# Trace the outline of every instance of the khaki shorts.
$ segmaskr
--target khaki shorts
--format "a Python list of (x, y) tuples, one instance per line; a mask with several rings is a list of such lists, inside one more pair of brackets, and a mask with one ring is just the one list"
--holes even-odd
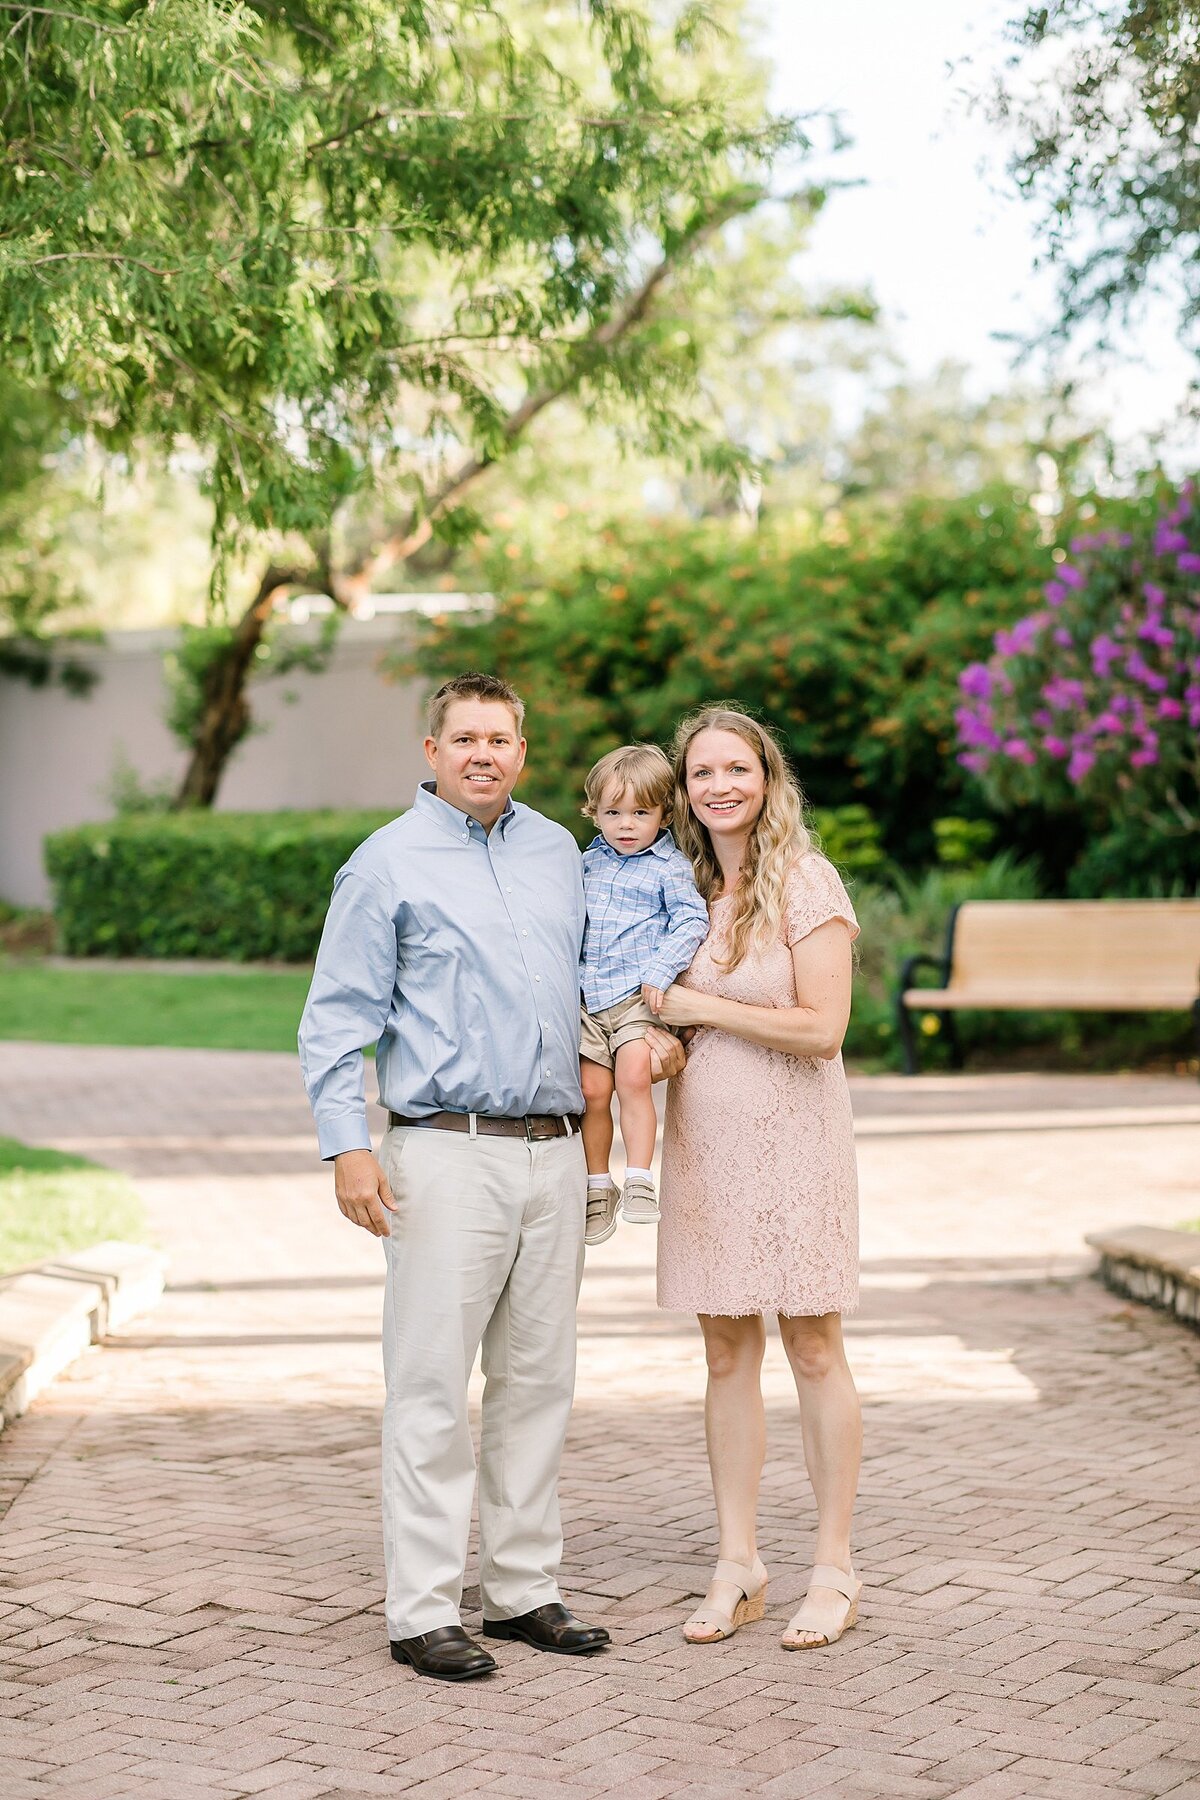
[(614, 1068), (616, 1051), (625, 1044), (644, 1038), (648, 1025), (662, 1025), (638, 993), (594, 1014), (581, 1008), (581, 1056), (606, 1068)]

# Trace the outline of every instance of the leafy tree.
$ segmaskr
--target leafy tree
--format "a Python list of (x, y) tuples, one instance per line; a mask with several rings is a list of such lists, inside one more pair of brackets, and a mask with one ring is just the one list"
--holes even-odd
[(1019, 49), (1000, 87), (994, 112), (1019, 133), (1013, 169), (1022, 188), (1041, 208), (1051, 257), (1059, 268), (1064, 333), (1087, 321), (1100, 326), (1124, 318), (1133, 303), (1159, 288), (1177, 300), (1183, 337), (1200, 352), (1200, 29), (1200, 10), (1192, 0), (1052, 0), (1051, 4), (1030, 7), (1013, 25)]
[(947, 497), (973, 493), (995, 484), (1035, 490), (1075, 484), (1082, 468), (1107, 461), (1103, 434), (1082, 423), (1057, 395), (1032, 393), (1017, 386), (976, 400), (967, 389), (965, 367), (945, 362), (924, 379), (901, 378), (890, 386), (843, 443), (835, 446), (830, 470), (845, 497), (868, 497), (885, 505), (920, 495)]
[[(14, 0), (0, 58), (0, 110), (7, 142), (0, 171), (0, 340), (26, 380), (54, 383), (110, 445), (200, 448), (222, 557), (269, 546), (248, 605), (213, 638), (182, 800), (211, 803), (225, 761), (248, 726), (245, 684), (281, 589), (316, 580), (344, 607), (421, 548), (545, 409), (568, 393), (592, 410), (632, 403), (643, 440), (731, 471), (738, 459), (703, 417), (695, 346), (656, 318), (657, 301), (689, 257), (762, 198), (773, 159), (803, 139), (798, 126), (766, 113), (762, 73), (712, 47), (709, 15), (686, 5), (667, 36), (621, 0), (591, 0), (584, 16), (513, 0), (189, 0), (28, 6)], [(368, 540), (341, 519), (366, 494), (382, 502), (383, 525)]]
[(6, 378), (0, 381), (0, 675), (20, 678), (39, 686), (54, 682), (76, 693), (86, 692), (94, 678), (89, 666), (70, 651), (69, 638), (50, 636), (49, 629), (76, 600), (64, 551), (67, 510), (76, 497), (59, 479), (57, 465), (70, 450), (71, 430), (65, 408), (43, 390), (26, 388)]
[[(754, 479), (735, 486), (676, 454), (656, 454), (640, 424), (637, 399), (612, 396), (600, 412), (582, 395), (566, 393), (544, 412), (493, 470), (476, 498), (470, 538), (432, 543), (409, 561), (401, 584), (495, 590), (542, 581), (585, 556), (593, 536), (615, 518), (635, 514), (711, 517), (755, 509), (814, 513), (831, 498), (823, 467), (832, 420), (819, 383), (828, 371), (863, 366), (879, 343), (874, 302), (865, 293), (815, 289), (802, 278), (802, 254), (825, 194), (816, 191), (769, 201), (697, 247), (654, 298), (653, 330), (688, 346), (696, 365), (697, 401), (707, 414), (706, 426), (754, 466)], [(359, 510), (353, 529), (368, 536), (385, 534), (386, 513), (369, 507)]]

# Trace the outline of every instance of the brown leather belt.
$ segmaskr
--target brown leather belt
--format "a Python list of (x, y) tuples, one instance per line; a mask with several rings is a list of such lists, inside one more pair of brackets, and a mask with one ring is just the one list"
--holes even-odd
[[(580, 1131), (580, 1116), (529, 1115), (521, 1117), (497, 1117), (475, 1113), (475, 1130), (478, 1135), (492, 1135), (518, 1138), (530, 1142), (570, 1136)], [(438, 1112), (422, 1117), (410, 1117), (389, 1113), (389, 1126), (397, 1128), (425, 1128), (470, 1134), (472, 1114), (451, 1112)]]

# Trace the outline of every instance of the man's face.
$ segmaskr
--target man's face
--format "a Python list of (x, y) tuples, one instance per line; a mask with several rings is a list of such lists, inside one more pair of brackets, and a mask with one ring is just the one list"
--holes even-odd
[(439, 737), (426, 737), (423, 748), (434, 775), (437, 796), (490, 829), (503, 812), (525, 761), (526, 741), (519, 736), (514, 715), (506, 703), (465, 697), (450, 702)]

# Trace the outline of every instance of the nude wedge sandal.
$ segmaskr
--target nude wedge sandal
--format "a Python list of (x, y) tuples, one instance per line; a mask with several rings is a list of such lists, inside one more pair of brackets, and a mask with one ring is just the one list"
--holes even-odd
[(712, 1606), (702, 1606), (684, 1623), (683, 1632), (685, 1641), (696, 1644), (708, 1644), (720, 1642), (732, 1636), (742, 1625), (760, 1620), (764, 1617), (768, 1572), (757, 1556), (752, 1568), (724, 1559), (717, 1562), (714, 1579), (735, 1583), (742, 1589), (742, 1596), (729, 1615)]
[[(849, 1601), (848, 1611), (840, 1627), (830, 1635), (822, 1635), (818, 1629), (803, 1623), (804, 1603), (789, 1623), (781, 1642), (785, 1650), (819, 1649), (832, 1645), (857, 1623), (859, 1597), (864, 1586), (852, 1573), (848, 1575), (841, 1569), (831, 1565), (816, 1565), (811, 1572), (808, 1588), (821, 1587), (835, 1589)], [(810, 1641), (793, 1641), (798, 1633), (804, 1633)]]

